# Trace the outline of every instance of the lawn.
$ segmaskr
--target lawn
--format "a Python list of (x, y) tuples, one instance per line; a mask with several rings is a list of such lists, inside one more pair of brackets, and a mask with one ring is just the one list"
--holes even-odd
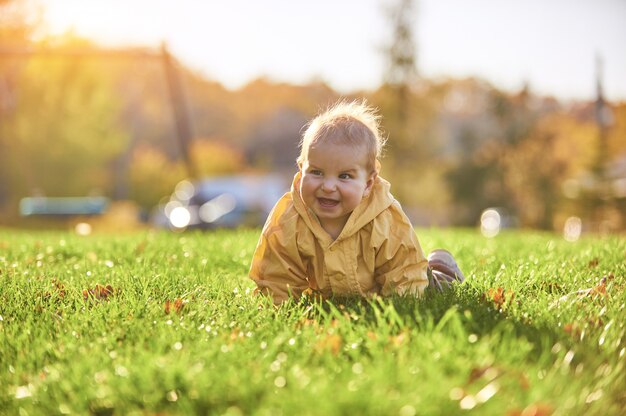
[(39, 415), (57, 414), (176, 415), (196, 414), (325, 415), (623, 415), (626, 408), (626, 237), (586, 237), (572, 244), (556, 234), (512, 230), (487, 240), (474, 230), (417, 230), (425, 251), (444, 246), (455, 253), (468, 280), (454, 291), (422, 298), (304, 300), (274, 308), (266, 299), (255, 296), (246, 272), (260, 230), (223, 231), (208, 233), (137, 232), (132, 234), (79, 236), (71, 233), (0, 230), (0, 414)]

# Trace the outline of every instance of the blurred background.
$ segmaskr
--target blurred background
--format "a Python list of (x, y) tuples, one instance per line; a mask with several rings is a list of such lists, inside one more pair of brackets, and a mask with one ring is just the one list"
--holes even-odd
[(586, 232), (624, 232), (626, 225), (626, 5), (623, 0), (500, 0), (289, 0), (177, 1), (29, 0), (0, 0), (0, 226), (74, 228), (78, 233), (156, 227), (177, 230), (261, 224), (272, 205), (291, 183), (302, 129), (312, 116), (340, 98), (368, 100), (383, 115), (383, 127), (389, 138), (382, 173), (416, 226), (477, 226), (489, 238), (508, 226), (554, 230), (573, 241)]

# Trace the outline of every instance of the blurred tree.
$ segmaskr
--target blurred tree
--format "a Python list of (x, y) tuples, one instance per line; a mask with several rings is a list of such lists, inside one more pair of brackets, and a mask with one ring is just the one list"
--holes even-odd
[(570, 210), (583, 219), (586, 228), (602, 232), (624, 228), (626, 223), (626, 103), (611, 104), (604, 101), (600, 93), (595, 103), (580, 103), (575, 106), (571, 114), (577, 122), (593, 125), (595, 130), (592, 141), (594, 145), (589, 147), (588, 153), (594, 160), (588, 162), (584, 170), (569, 178), (565, 188), (570, 197)]
[[(108, 165), (126, 144), (127, 136), (118, 123), (119, 105), (106, 78), (91, 61), (80, 59), (43, 58), (31, 57), (19, 75), (15, 111), (7, 117), (4, 131), (8, 155), (5, 168), (10, 172), (9, 183), (13, 197), (19, 197), (37, 192), (55, 196), (83, 195), (96, 191), (106, 193), (110, 190), (111, 180)], [(64, 39), (64, 47), (89, 46), (88, 42), (69, 36)]]
[(595, 127), (592, 122), (579, 122), (564, 112), (548, 114), (541, 118), (525, 138), (510, 147), (502, 159), (504, 179), (512, 197), (512, 202), (519, 208), (517, 212), (521, 225), (546, 229), (553, 229), (555, 217), (564, 203), (563, 186), (568, 179), (578, 177), (590, 167), (594, 160)]
[(224, 141), (216, 139), (197, 139), (192, 143), (191, 150), (191, 155), (198, 169), (199, 177), (211, 176), (227, 174), (234, 174), (243, 171), (245, 166), (245, 157), (242, 151), (234, 146), (225, 143)]
[[(113, 93), (119, 98), (121, 105), (120, 120), (127, 129), (132, 131), (135, 138), (134, 143), (147, 145), (159, 149), (171, 158), (178, 158), (179, 147), (175, 137), (175, 128), (163, 67), (159, 59), (126, 59), (113, 61), (99, 58), (98, 63), (106, 73), (113, 88)], [(129, 53), (134, 52), (130, 48)]]
[[(371, 104), (379, 108), (384, 132), (388, 139), (382, 163), (383, 169), (382, 174), (392, 182), (394, 195), (407, 207), (420, 207), (421, 212), (429, 206), (431, 213), (441, 212), (442, 205), (448, 201), (447, 190), (441, 176), (445, 165), (438, 157), (438, 150), (442, 145), (443, 138), (437, 124), (438, 120), (437, 108), (439, 103), (438, 92), (429, 88), (424, 82), (420, 89), (412, 88), (406, 98), (407, 116), (403, 121), (400, 115), (398, 96), (394, 88), (386, 84), (368, 96)], [(420, 223), (428, 222), (428, 218), (421, 218)]]
[(10, 134), (8, 120), (15, 110), (17, 97), (16, 98), (17, 79), (24, 63), (21, 59), (14, 59), (4, 53), (15, 48), (23, 48), (30, 44), (32, 34), (36, 31), (39, 24), (38, 14), (34, 12), (34, 6), (27, 0), (0, 0), (0, 7), (0, 214), (6, 209), (10, 199), (10, 178), (15, 172), (11, 172), (8, 164), (10, 157), (8, 143)]
[[(549, 227), (558, 212), (579, 210), (584, 199), (562, 198), (563, 181), (580, 180), (591, 167), (587, 155), (595, 153), (587, 127), (593, 123), (593, 103), (569, 105), (566, 112), (555, 99), (532, 97), (525, 88), (518, 94), (505, 93), (478, 79), (434, 81), (419, 78), (414, 37), (416, 0), (396, 0), (387, 11), (391, 36), (383, 52), (387, 65), (383, 85), (373, 92), (356, 92), (345, 98), (366, 98), (380, 110), (386, 134), (389, 138), (382, 174), (391, 180), (394, 193), (421, 224), (444, 223), (443, 218), (449, 212), (458, 224), (474, 224), (485, 206), (502, 206), (519, 215), (525, 225)], [(179, 150), (161, 62), (148, 59), (64, 59), (62, 58), (0, 59), (0, 207), (10, 194), (14, 199), (38, 189), (49, 194), (83, 194), (97, 187), (109, 193), (115, 180), (115, 197), (133, 196), (147, 209), (167, 195), (186, 174), (179, 164)], [(261, 78), (233, 91), (186, 68), (181, 68), (181, 81), (187, 93), (195, 136), (193, 153), (204, 175), (231, 173), (248, 168), (243, 155), (249, 156), (254, 168), (264, 170), (292, 170), (301, 126), (312, 116), (341, 97), (319, 79), (304, 85), (292, 85)], [(37, 13), (31, 0), (0, 0), (0, 47), (34, 46), (30, 39), (38, 30)], [(626, 104), (612, 105), (614, 120), (606, 135), (607, 161), (620, 169), (626, 147)], [(81, 43), (70, 37), (44, 40), (47, 46), (61, 48)]]
[(446, 176), (455, 208), (454, 213), (454, 223), (472, 226), (477, 222), (483, 210), (488, 207), (501, 207), (515, 215), (519, 207), (512, 198), (511, 192), (506, 182), (505, 168), (503, 162), (506, 155), (514, 151), (514, 147), (526, 136), (534, 121), (535, 116), (529, 105), (530, 96), (526, 88), (516, 95), (508, 95), (484, 83), (471, 80), (464, 82), (450, 85), (445, 102), (444, 110), (448, 113), (445, 119), (457, 124), (454, 141), (458, 148), (456, 153), (458, 157), (454, 159)]
[(608, 132), (607, 145), (608, 161), (610, 162), (622, 157), (626, 156), (626, 102), (623, 102), (612, 105), (612, 123)]
[(390, 43), (384, 50), (387, 63), (387, 68), (384, 78), (386, 84), (393, 90), (397, 107), (396, 112), (399, 124), (403, 127), (409, 115), (409, 99), (410, 91), (417, 79), (416, 48), (413, 36), (413, 27), (415, 23), (414, 0), (398, 0), (396, 4), (389, 6), (386, 11), (389, 19), (392, 33)]
[(626, 102), (622, 102), (613, 106), (613, 123), (609, 131), (608, 136), (609, 172), (613, 198), (613, 206), (617, 215), (622, 230), (626, 228)]
[(271, 114), (265, 119), (261, 120), (251, 132), (251, 136), (248, 140), (247, 153), (248, 159), (256, 168), (267, 169), (283, 173), (287, 176), (293, 175), (296, 170), (296, 160), (299, 153), (299, 145), (302, 131), (308, 120), (308, 116), (292, 108), (283, 107)]
[(181, 161), (172, 161), (161, 151), (153, 147), (142, 145), (134, 149), (131, 160), (129, 172), (130, 184), (130, 195), (131, 199), (138, 203), (140, 207), (147, 211), (153, 208), (158, 202), (172, 193), (177, 183), (186, 177), (185, 167)]
[[(389, 138), (387, 146), (387, 157), (393, 161), (393, 169), (388, 167), (383, 173), (394, 183), (394, 193), (407, 207), (430, 206), (434, 212), (439, 210), (442, 203), (448, 199), (441, 178), (442, 165), (435, 157), (441, 138), (436, 127), (437, 108), (439, 98), (428, 82), (418, 78), (416, 46), (414, 36), (415, 16), (415, 2), (411, 0), (398, 0), (385, 10), (387, 15), (391, 34), (387, 45), (382, 49), (386, 65), (383, 85), (370, 96), (371, 103), (379, 107), (383, 120), (383, 124)], [(428, 221), (420, 218), (419, 222)]]
[(26, 0), (0, 0), (0, 44), (4, 49), (8, 46), (23, 46), (29, 44), (33, 35), (37, 30), (41, 23), (41, 17), (38, 9), (32, 1)]
[(455, 208), (452, 212), (454, 223), (462, 225), (475, 225), (482, 211), (488, 207), (502, 207), (509, 204), (504, 204), (501, 180), (501, 170), (499, 164), (499, 157), (502, 153), (500, 145), (493, 141), (484, 143), (475, 130), (468, 128), (461, 132), (459, 137), (462, 147), (464, 156), (458, 160), (448, 172), (446, 176)]
[[(182, 160), (173, 160), (156, 148), (145, 145), (140, 145), (134, 150), (130, 164), (130, 197), (146, 210), (150, 210), (163, 199), (171, 195), (177, 183), (187, 177), (185, 168)], [(197, 139), (192, 142), (190, 154), (198, 170), (199, 177), (233, 174), (243, 171), (245, 167), (245, 158), (243, 153), (235, 147), (215, 139)]]

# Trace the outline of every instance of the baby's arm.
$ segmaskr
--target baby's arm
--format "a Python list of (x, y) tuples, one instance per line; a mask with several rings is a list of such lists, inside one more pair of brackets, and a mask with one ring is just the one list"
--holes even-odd
[(391, 212), (387, 219), (388, 235), (377, 249), (375, 277), (377, 282), (382, 288), (381, 295), (400, 294), (411, 294), (415, 296), (420, 296), (428, 285), (428, 278), (427, 274), (428, 262), (420, 245), (414, 230), (408, 219), (401, 211), (397, 210)]
[(376, 279), (378, 283), (382, 288), (381, 295), (389, 295), (394, 293), (401, 294), (409, 294), (420, 297), (428, 285), (427, 268), (427, 260), (422, 257), (422, 259), (414, 252), (414, 248), (403, 245), (400, 245), (395, 252), (388, 260), (381, 265), (377, 272)]
[(295, 242), (295, 237), (288, 238), (283, 235), (281, 230), (263, 230), (253, 257), (249, 276), (256, 282), (259, 292), (271, 296), (276, 305), (291, 297), (298, 298), (309, 286), (306, 276), (306, 270), (299, 256)]

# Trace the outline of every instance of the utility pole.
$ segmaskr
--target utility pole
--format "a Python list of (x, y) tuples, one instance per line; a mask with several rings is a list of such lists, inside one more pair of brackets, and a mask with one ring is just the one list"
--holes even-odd
[(595, 186), (592, 216), (599, 230), (602, 231), (604, 214), (612, 196), (606, 169), (608, 158), (608, 130), (612, 121), (612, 112), (604, 97), (602, 81), (603, 62), (599, 54), (596, 58), (596, 90), (595, 113), (595, 120), (598, 127), (598, 135), (596, 159), (592, 169), (593, 170)]
[(594, 166), (594, 170), (599, 179), (603, 182), (606, 178), (606, 173), (605, 169), (608, 155), (608, 142), (607, 144), (608, 129), (611, 123), (612, 116), (610, 107), (608, 106), (604, 97), (602, 81), (603, 63), (601, 57), (597, 55), (596, 60), (596, 90), (595, 113), (595, 118), (598, 129), (598, 139), (596, 161)]
[(413, 19), (414, 4), (413, 0), (398, 0), (397, 4), (395, 4), (387, 10), (388, 15), (392, 28), (392, 38), (390, 43), (385, 49), (388, 67), (384, 77), (386, 82), (395, 90), (398, 106), (397, 111), (402, 128), (406, 128), (409, 108), (409, 100), (410, 88), (417, 78), (416, 55), (416, 46), (413, 37), (414, 24)]
[(169, 91), (180, 149), (184, 161), (190, 178), (197, 178), (197, 171), (190, 153), (190, 147), (193, 136), (189, 113), (178, 72), (175, 66), (175, 61), (169, 52), (164, 41), (161, 46), (161, 56)]

